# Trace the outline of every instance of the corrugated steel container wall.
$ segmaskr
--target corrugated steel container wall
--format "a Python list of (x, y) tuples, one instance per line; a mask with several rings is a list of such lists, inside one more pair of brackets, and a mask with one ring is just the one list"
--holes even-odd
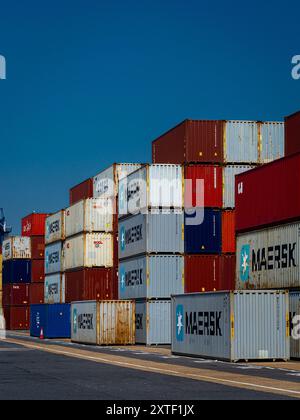
[[(222, 212), (218, 210), (206, 208), (207, 209), (200, 209), (198, 208), (193, 216), (185, 214), (185, 231), (184, 235), (185, 243), (185, 254), (217, 254), (221, 253), (222, 247), (222, 228), (221, 224), (222, 220)], [(204, 218), (202, 223), (194, 224), (188, 224), (195, 220), (196, 222), (196, 213), (203, 212), (204, 210)]]
[(17, 284), (21, 283), (23, 284), (27, 283), (31, 283), (31, 260), (11, 260), (3, 262), (2, 281), (3, 285), (6, 284), (12, 284), (16, 283)]
[(171, 211), (171, 214), (153, 214), (133, 216), (119, 222), (119, 258), (120, 260), (143, 254), (154, 253), (184, 254), (184, 219), (183, 214), (177, 214)]
[(90, 269), (77, 270), (66, 273), (65, 288), (65, 298), (67, 303), (80, 301), (101, 300), (114, 300), (118, 298), (117, 284), (118, 280), (116, 270), (112, 269), (98, 268), (92, 268)]
[(113, 215), (114, 213), (112, 200), (99, 198), (97, 199), (90, 199), (81, 201), (66, 209), (65, 214), (65, 224), (66, 236), (67, 238), (83, 232), (113, 232)]
[(32, 260), (31, 269), (31, 282), (33, 283), (37, 283), (44, 282), (45, 276), (45, 264), (44, 260)]
[(196, 255), (192, 256), (185, 256), (185, 293), (209, 292), (212, 291), (226, 291), (235, 289), (235, 275), (236, 259), (235, 255)]
[(31, 336), (35, 337), (39, 337), (43, 328), (44, 337), (49, 339), (56, 338), (71, 338), (71, 305), (67, 304), (54, 304), (52, 305), (31, 305), (30, 310), (30, 332)]
[(176, 296), (172, 298), (172, 353), (232, 361), (245, 360), (271, 360), (279, 359), (288, 360), (290, 356), (289, 330), (288, 325), (289, 313), (289, 296), (285, 291), (267, 291), (263, 292), (236, 292), (195, 294)]
[(44, 304), (44, 283), (35, 283), (30, 285), (30, 294), (29, 301), (31, 305), (34, 304)]
[(260, 162), (264, 164), (271, 162), (277, 159), (283, 158), (285, 155), (285, 144), (284, 127), (284, 123), (280, 122), (262, 122), (264, 123), (259, 123), (259, 127), (261, 139)]
[(45, 280), (44, 293), (44, 300), (46, 304), (48, 304), (71, 303), (66, 301), (65, 300), (65, 274), (61, 274), (60, 273), (52, 275), (46, 276)]
[(70, 206), (71, 206), (76, 203), (85, 199), (92, 198), (93, 196), (93, 179), (91, 178), (77, 185), (70, 189)]
[(259, 163), (259, 131), (257, 122), (251, 121), (226, 121), (224, 124), (224, 161), (227, 163)]
[(22, 236), (28, 237), (37, 236), (44, 236), (45, 234), (45, 221), (48, 216), (48, 214), (42, 214), (34, 213), (22, 219)]
[(29, 237), (25, 237), (15, 236), (17, 237), (12, 237), (7, 239), (3, 241), (2, 247), (2, 251), (3, 261), (5, 261), (15, 259), (31, 259), (31, 240)]
[(28, 306), (8, 306), (10, 307), (5, 307), (3, 308), (3, 312), (5, 320), (6, 325), (6, 329), (9, 330), (18, 331), (16, 330), (22, 331), (29, 330), (30, 326), (30, 307)]
[(195, 163), (219, 163), (223, 162), (223, 121), (206, 121), (186, 120), (154, 141), (152, 145), (152, 153), (153, 163), (168, 163), (172, 164)]
[(291, 292), (290, 295), (290, 310), (291, 332), (291, 358), (300, 359), (300, 343), (299, 334), (300, 330), (299, 325), (299, 321), (294, 317), (299, 317), (300, 315), (300, 291), (296, 292)]
[(3, 289), (3, 295), (2, 302), (3, 306), (17, 306), (28, 305), (29, 303), (29, 293), (30, 285), (28, 284), (14, 284), (10, 285), (5, 285)]
[(62, 210), (50, 216), (46, 219), (45, 232), (45, 240), (46, 244), (50, 244), (54, 242), (61, 241), (65, 239), (65, 212), (66, 211)]
[(35, 237), (31, 237), (31, 258), (34, 260), (43, 260), (45, 257), (45, 237), (43, 236), (33, 236)]
[(58, 243), (51, 244), (46, 246), (45, 251), (45, 275), (57, 273), (63, 271), (63, 263), (62, 246), (62, 242), (56, 242)]
[(85, 234), (76, 236), (66, 240), (64, 244), (64, 271), (71, 270), (78, 268), (85, 268), (99, 267), (110, 268), (114, 266), (113, 249), (113, 235), (101, 233), (93, 233), (91, 234)]
[(235, 208), (235, 176), (250, 170), (256, 166), (246, 165), (228, 165), (223, 168), (223, 196), (222, 207), (226, 209), (231, 209)]
[(222, 214), (222, 253), (226, 254), (235, 253), (236, 251), (236, 245), (235, 224), (235, 211), (233, 210), (231, 211), (223, 211)]
[(71, 306), (71, 338), (72, 342), (93, 345), (97, 345), (97, 337), (98, 315), (98, 309), (96, 301), (87, 301), (85, 302), (73, 302)]
[(141, 167), (141, 164), (127, 163), (123, 163), (119, 164), (115, 164), (111, 166), (107, 169), (103, 171), (93, 178), (93, 198), (113, 198), (117, 196), (118, 192), (118, 181), (129, 175), (137, 170)]
[(242, 234), (237, 237), (236, 289), (276, 289), (283, 288), (287, 289), (300, 287), (300, 271), (299, 267), (300, 259), (300, 239), (299, 235), (300, 227), (300, 223), (293, 223), (253, 232)]
[(136, 344), (155, 345), (169, 345), (171, 342), (171, 300), (157, 300), (153, 301), (136, 301)]
[(164, 298), (169, 298), (173, 294), (179, 294), (184, 293), (184, 257), (180, 256), (164, 256), (144, 256), (119, 262), (119, 299), (141, 299)]
[(300, 112), (298, 112), (294, 114), (285, 118), (285, 152), (286, 156), (289, 156), (300, 152)]
[(300, 163), (300, 154), (283, 159), (278, 160), (269, 164), (240, 175), (236, 177), (236, 228), (238, 232), (253, 230), (271, 225), (281, 224), (293, 220), (299, 219), (300, 213), (300, 195), (293, 192), (300, 190), (300, 173), (299, 169)]

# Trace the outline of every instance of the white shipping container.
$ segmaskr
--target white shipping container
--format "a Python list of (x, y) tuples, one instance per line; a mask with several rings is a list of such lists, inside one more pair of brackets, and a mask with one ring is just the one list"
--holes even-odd
[(93, 233), (89, 234), (83, 234), (75, 236), (66, 240), (64, 244), (64, 269), (65, 271), (77, 268), (83, 268), (102, 267), (109, 268), (113, 267), (114, 262), (113, 253), (113, 235), (102, 233)]
[(291, 358), (300, 359), (300, 291), (290, 292), (290, 311), (291, 331)]
[(236, 289), (276, 289), (283, 288), (288, 289), (300, 287), (300, 272), (299, 268), (300, 256), (300, 223), (298, 222), (242, 234), (238, 235), (237, 242)]
[(118, 184), (121, 179), (129, 175), (141, 167), (141, 164), (128, 163), (115, 164), (111, 166), (97, 175), (93, 179), (93, 198), (113, 198), (117, 197), (118, 191)]
[(2, 248), (3, 261), (14, 259), (31, 259), (31, 239), (28, 237), (14, 236), (16, 237), (11, 237), (3, 241)]
[(245, 172), (254, 168), (256, 166), (246, 165), (227, 165), (223, 170), (223, 208), (228, 209), (235, 208), (235, 176)]
[(156, 164), (158, 165), (146, 165), (137, 171), (127, 177), (122, 179), (119, 184), (119, 217), (137, 214), (141, 212), (145, 213), (149, 209), (163, 208), (168, 209), (174, 208), (179, 209), (183, 209), (183, 170), (181, 165)]
[(66, 222), (66, 237), (70, 237), (83, 232), (104, 232), (106, 233), (113, 232), (113, 213), (114, 215), (113, 201), (110, 199), (97, 198), (99, 199), (88, 199), (81, 201), (66, 209), (65, 218)]
[(59, 273), (63, 271), (63, 265), (62, 242), (56, 242), (45, 247), (45, 274), (47, 275), (52, 274)]
[(285, 153), (285, 124), (282, 122), (264, 122), (260, 124), (260, 139), (261, 143), (260, 150), (260, 162), (265, 164), (284, 157)]
[(49, 275), (45, 277), (45, 285), (44, 292), (45, 290), (44, 296), (45, 304), (58, 304), (65, 303), (65, 275), (60, 273), (52, 275)]
[(259, 163), (259, 149), (260, 145), (259, 138), (259, 127), (257, 121), (225, 121), (224, 130), (224, 161), (230, 164), (245, 163)]
[(45, 242), (46, 244), (50, 244), (59, 241), (63, 241), (65, 238), (65, 211), (63, 210), (46, 218), (45, 227)]
[(155, 345), (167, 345), (171, 344), (171, 300), (145, 300), (136, 302), (136, 344)]

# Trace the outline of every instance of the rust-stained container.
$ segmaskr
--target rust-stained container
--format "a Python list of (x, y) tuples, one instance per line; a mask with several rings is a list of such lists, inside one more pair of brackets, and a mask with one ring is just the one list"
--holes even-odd
[(234, 290), (235, 286), (235, 271), (236, 259), (235, 255), (200, 255), (198, 256), (185, 256), (185, 293), (190, 293)]
[(300, 152), (300, 111), (296, 113), (285, 118), (285, 152), (286, 156), (289, 156)]
[(91, 301), (87, 302), (76, 302), (72, 303), (71, 312), (71, 319), (72, 323), (71, 334), (72, 342), (99, 345), (135, 345), (135, 301), (100, 301), (102, 302)]
[(27, 216), (22, 219), (22, 236), (28, 237), (37, 236), (44, 236), (45, 234), (45, 221), (49, 214), (44, 214), (34, 213)]
[(223, 156), (223, 121), (206, 121), (186, 120), (154, 141), (152, 147), (153, 163), (157, 164), (164, 163), (174, 164), (193, 163), (222, 163), (224, 159)]
[(76, 204), (76, 203), (85, 199), (92, 198), (93, 196), (93, 180), (94, 179), (90, 178), (86, 180), (70, 189), (70, 205)]
[(116, 270), (112, 269), (94, 268), (89, 269), (85, 269), (70, 271), (65, 274), (65, 299), (66, 303), (70, 303), (79, 301), (102, 300), (113, 300), (118, 299), (118, 280)]
[(45, 277), (45, 265), (44, 260), (32, 260), (31, 269), (31, 279), (32, 283), (40, 283), (44, 281)]
[(30, 305), (39, 304), (44, 304), (44, 284), (43, 282), (41, 283), (32, 283), (30, 286), (29, 299)]
[(3, 288), (3, 294), (2, 298), (3, 306), (17, 306), (28, 305), (29, 303), (29, 297), (30, 285), (28, 284), (14, 284), (10, 285), (4, 285)]
[(7, 330), (18, 330), (22, 331), (29, 330), (30, 326), (30, 307), (28, 306), (7, 306), (3, 308), (3, 312), (5, 320)]
[(226, 254), (235, 253), (236, 251), (236, 247), (235, 224), (235, 211), (233, 210), (227, 210), (222, 212), (222, 253)]
[(31, 258), (35, 260), (43, 260), (45, 257), (45, 237), (43, 236), (35, 236), (31, 238)]

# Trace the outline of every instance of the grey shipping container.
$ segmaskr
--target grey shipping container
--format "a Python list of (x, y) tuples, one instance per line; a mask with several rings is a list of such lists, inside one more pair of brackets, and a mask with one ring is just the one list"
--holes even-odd
[(184, 254), (184, 219), (183, 212), (176, 213), (173, 210), (166, 214), (162, 213), (156, 214), (141, 214), (133, 216), (119, 222), (119, 259), (121, 260), (140, 255), (147, 254)]
[(285, 291), (241, 291), (237, 292), (225, 292), (183, 295), (172, 297), (172, 353), (237, 362), (241, 360), (288, 360), (290, 356), (289, 309), (289, 294)]
[(155, 345), (171, 345), (171, 300), (162, 300), (148, 301), (136, 301), (136, 344)]
[(295, 292), (290, 292), (290, 311), (291, 331), (291, 358), (300, 359), (300, 291)]
[(127, 260), (123, 260), (119, 265), (119, 299), (141, 299), (164, 298), (169, 298), (174, 294), (180, 294), (184, 293), (184, 256), (162, 255), (157, 256), (143, 256)]

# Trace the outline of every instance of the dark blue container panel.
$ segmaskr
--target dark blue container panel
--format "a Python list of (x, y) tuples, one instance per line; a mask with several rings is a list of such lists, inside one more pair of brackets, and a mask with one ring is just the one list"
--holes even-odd
[(2, 278), (3, 284), (22, 284), (31, 283), (31, 260), (19, 259), (21, 260), (9, 260), (3, 262), (3, 267)]
[[(222, 216), (221, 211), (208, 208), (204, 208), (204, 220), (201, 224), (201, 212), (203, 209), (198, 209), (197, 214), (191, 215), (185, 214), (185, 254), (220, 254), (222, 250)], [(193, 223), (191, 225), (187, 222)]]
[(52, 305), (31, 305), (31, 313), (30, 332), (31, 336), (36, 337), (40, 337), (41, 329), (43, 329), (44, 337), (49, 339), (56, 338), (71, 338), (71, 304), (54, 304)]

